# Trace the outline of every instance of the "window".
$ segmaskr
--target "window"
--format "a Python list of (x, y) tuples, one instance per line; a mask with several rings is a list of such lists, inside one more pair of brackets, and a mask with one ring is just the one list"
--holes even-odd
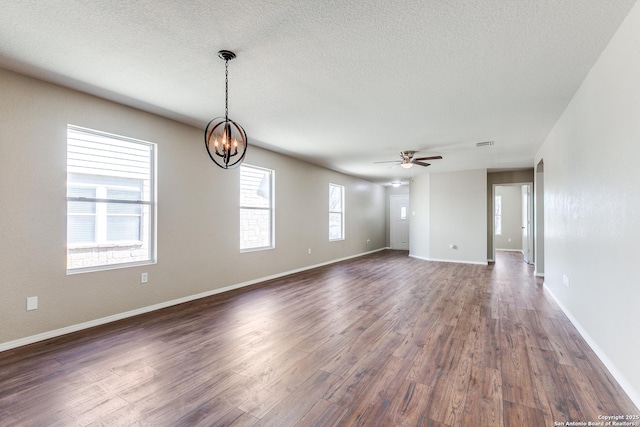
[(273, 232), (274, 228), (273, 201), (273, 191), (274, 171), (272, 170), (243, 164), (240, 168), (240, 250), (245, 251), (265, 249), (270, 249), (274, 247)]
[(67, 133), (67, 272), (77, 272), (151, 263), (155, 260), (155, 144), (68, 125)]
[(495, 235), (502, 235), (502, 215), (501, 196), (497, 195), (495, 197), (494, 210), (495, 208), (494, 217), (494, 231)]
[(329, 241), (338, 240), (344, 240), (344, 186), (333, 184), (329, 184)]

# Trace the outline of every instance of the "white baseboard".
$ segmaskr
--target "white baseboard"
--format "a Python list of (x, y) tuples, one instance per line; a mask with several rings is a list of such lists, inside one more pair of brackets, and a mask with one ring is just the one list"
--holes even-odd
[(543, 288), (552, 298), (564, 313), (577, 330), (608, 370), (631, 400), (632, 400), (636, 407), (640, 408), (640, 393), (631, 385), (606, 354), (590, 336), (571, 313), (549, 288), (543, 282)]
[(522, 249), (507, 249), (497, 248), (494, 250), (499, 251), (516, 252), (524, 253)]
[(483, 265), (488, 265), (488, 261), (476, 261), (456, 260), (436, 259), (423, 257), (421, 256), (417, 256), (410, 253), (409, 256), (410, 257), (427, 261), (437, 262), (456, 263), (464, 264)]
[(544, 273), (539, 273), (536, 271), (534, 271), (534, 275), (535, 277), (539, 277), (544, 278)]
[(12, 341), (0, 343), (0, 352), (60, 336), (123, 319), (184, 303), (237, 289), (304, 271), (359, 257), (388, 249), (388, 247), (378, 249), (321, 263), (304, 267), (244, 282), (172, 300), (93, 320), (38, 334)]

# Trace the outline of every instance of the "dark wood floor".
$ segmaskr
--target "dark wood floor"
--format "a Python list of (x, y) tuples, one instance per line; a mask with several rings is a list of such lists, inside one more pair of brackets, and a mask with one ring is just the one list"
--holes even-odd
[(155, 426), (248, 426), (252, 425), (299, 426), (365, 425), (370, 426), (553, 426), (555, 421), (598, 421), (598, 415), (639, 414), (635, 407), (532, 274), (532, 269), (515, 253), (499, 253), (496, 265), (482, 266), (436, 263), (408, 258), (406, 252), (386, 251), (279, 279), (260, 286), (219, 295), (13, 350), (0, 353), (0, 426), (146, 425)]

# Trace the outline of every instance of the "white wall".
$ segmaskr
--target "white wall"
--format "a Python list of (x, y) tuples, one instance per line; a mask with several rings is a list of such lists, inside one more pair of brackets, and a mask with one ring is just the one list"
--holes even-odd
[(508, 185), (506, 186), (495, 186), (495, 196), (501, 196), (502, 212), (502, 234), (497, 236), (494, 232), (495, 249), (514, 250), (522, 250), (522, 197), (520, 185)]
[[(486, 169), (468, 171), (427, 174), (415, 177), (412, 182), (410, 196), (411, 210), (410, 243), (410, 256), (431, 260), (486, 264), (487, 226), (487, 173)], [(452, 244), (457, 248), (451, 249)]]
[[(216, 290), (386, 247), (384, 187), (254, 147), (248, 150), (246, 160), (249, 164), (275, 169), (276, 249), (239, 254), (238, 170), (223, 171), (209, 160), (202, 142), (203, 130), (4, 70), (0, 70), (0, 347), (10, 348), (11, 344), (54, 331)], [(158, 263), (153, 265), (66, 276), (66, 124), (71, 124), (158, 143)], [(330, 182), (346, 186), (346, 241), (328, 242), (328, 186)], [(26, 297), (39, 296), (39, 309), (26, 312)], [(140, 285), (140, 272), (149, 272), (149, 284)]]
[[(596, 63), (537, 154), (536, 161), (544, 160), (544, 200), (545, 218), (544, 263), (545, 285), (575, 322), (614, 375), (635, 401), (640, 407), (640, 342), (638, 329), (640, 325), (640, 270), (637, 266), (640, 235), (640, 175), (637, 168), (640, 151), (640, 3), (637, 3)], [(563, 285), (563, 274), (569, 278), (569, 286)]]

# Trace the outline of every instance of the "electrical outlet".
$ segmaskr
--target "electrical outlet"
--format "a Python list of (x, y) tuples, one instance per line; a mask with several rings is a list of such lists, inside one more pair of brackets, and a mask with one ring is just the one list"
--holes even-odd
[(367, 239), (366, 241), (366, 245), (369, 245), (370, 243), (370, 239)]
[(563, 283), (566, 287), (570, 287), (569, 277), (565, 274), (563, 274)]
[(147, 274), (146, 272), (141, 274), (141, 283), (143, 284), (148, 282), (148, 272)]
[(456, 250), (458, 248), (457, 245), (453, 244), (450, 244), (450, 249), (452, 249)]
[(36, 310), (38, 307), (38, 297), (36, 296), (32, 297), (28, 297), (27, 300), (27, 308), (26, 306), (27, 311)]
[(311, 248), (308, 248), (308, 254), (311, 254), (312, 252)]

